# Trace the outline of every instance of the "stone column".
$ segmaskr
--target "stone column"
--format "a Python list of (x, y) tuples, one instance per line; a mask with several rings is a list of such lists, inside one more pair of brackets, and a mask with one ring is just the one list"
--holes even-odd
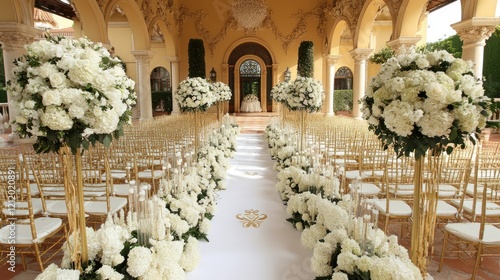
[[(268, 81), (268, 83), (272, 83), (272, 87), (271, 88), (279, 83), (278, 75), (279, 77), (278, 71), (279, 65), (277, 64), (272, 64), (272, 81)], [(272, 111), (270, 112), (279, 112), (279, 104), (273, 100), (272, 101)], [(269, 92), (267, 92), (267, 94), (272, 94)]]
[[(229, 70), (229, 66), (227, 63), (223, 63), (221, 66), (221, 81), (227, 85), (229, 86), (229, 76), (228, 72)], [(224, 105), (223, 110), (224, 114), (229, 112), (229, 101), (225, 102), (224, 101)], [(232, 93), (234, 96), (234, 91)]]
[(352, 114), (355, 119), (361, 119), (362, 117), (361, 108), (358, 102), (363, 98), (365, 94), (366, 84), (366, 72), (367, 70), (366, 65), (366, 61), (371, 53), (372, 53), (373, 49), (357, 48), (359, 49), (354, 49), (349, 52), (354, 59), (355, 63), (354, 62), (353, 93), (353, 109)]
[[(24, 46), (33, 42), (40, 33), (41, 31), (32, 27), (18, 23), (5, 22), (0, 24), (0, 43), (2, 44), (5, 76), (5, 80), (7, 81), (11, 79), (11, 74), (14, 60), (22, 56), (26, 53)], [(9, 119), (12, 120), (16, 118), (17, 114), (17, 110), (13, 103), (10, 101), (9, 94), (7, 94), (7, 98), (9, 113)], [(12, 126), (10, 138), (16, 140), (14, 134), (16, 127)]]
[(484, 55), (484, 47), (486, 43), (485, 41), (491, 36), (495, 29), (496, 25), (500, 22), (500, 18), (472, 18), (451, 25), (460, 37), (463, 42), (462, 53), (462, 59), (467, 60), (471, 60), (474, 64), (474, 71), (477, 78), (482, 78), (483, 63)]
[(177, 57), (174, 57), (174, 58), (170, 60), (171, 74), (172, 95), (172, 110), (171, 114), (180, 114), (180, 109), (178, 104), (174, 97), (175, 93), (177, 90), (180, 81), (179, 80), (179, 61)]
[(387, 42), (387, 45), (393, 49), (396, 53), (399, 53), (402, 48), (406, 47), (415, 46), (421, 39), (421, 37), (400, 37), (400, 38), (393, 40)]
[(328, 105), (327, 106), (327, 115), (332, 116), (334, 115), (334, 92), (335, 70), (335, 65), (342, 56), (338, 55), (328, 55), (324, 58), (326, 58), (327, 66), (327, 73), (328, 81), (327, 96), (326, 101)]
[(136, 117), (142, 120), (147, 120), (153, 118), (152, 107), (151, 92), (150, 75), (150, 60), (154, 55), (155, 53), (149, 50), (135, 50), (130, 53), (135, 56), (136, 62), (136, 85), (137, 103), (138, 111)]

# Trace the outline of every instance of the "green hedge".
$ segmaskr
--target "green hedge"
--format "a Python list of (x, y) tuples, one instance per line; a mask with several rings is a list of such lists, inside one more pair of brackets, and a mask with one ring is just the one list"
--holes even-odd
[(205, 53), (204, 44), (202, 39), (190, 39), (188, 45), (188, 76), (191, 78), (199, 77), (204, 79), (206, 78)]
[(151, 94), (153, 112), (163, 99), (164, 102), (164, 111), (167, 112), (172, 112), (172, 92), (170, 91), (152, 91)]
[(0, 103), (7, 103), (7, 94), (5, 90), (1, 89), (0, 90)]
[(352, 112), (353, 104), (353, 91), (351, 90), (335, 90), (334, 93), (334, 112), (341, 111), (347, 111)]
[(314, 73), (314, 45), (312, 41), (302, 41), (300, 44), (298, 51), (298, 59), (297, 70), (298, 76), (312, 78)]

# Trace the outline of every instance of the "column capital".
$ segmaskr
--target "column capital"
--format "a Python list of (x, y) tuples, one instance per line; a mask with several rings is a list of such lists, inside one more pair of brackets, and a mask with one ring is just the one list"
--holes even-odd
[(390, 48), (396, 52), (398, 52), (402, 49), (401, 48), (412, 46), (414, 46), (423, 38), (419, 36), (417, 37), (401, 37), (387, 42), (387, 44)]
[(2, 43), (2, 47), (7, 50), (11, 49), (22, 48), (26, 45), (31, 43), (43, 32), (40, 30), (23, 24), (12, 22), (5, 22), (0, 24), (0, 42)]
[(500, 18), (493, 17), (489, 18), (474, 18), (461, 21), (451, 25), (452, 28), (456, 31), (459, 36), (465, 43), (472, 42), (476, 42), (488, 39), (492, 34), (500, 21)]
[(327, 61), (328, 66), (335, 65), (338, 61), (339, 60), (342, 58), (342, 55), (337, 55), (327, 54), (329, 55), (325, 55), (326, 63)]
[(349, 52), (355, 61), (360, 61), (368, 59), (368, 58), (371, 54), (373, 51), (373, 49), (365, 48), (359, 48), (349, 51)]
[(129, 52), (135, 57), (135, 58), (137, 62), (142, 63), (150, 63), (150, 60), (156, 53), (150, 50), (133, 50)]

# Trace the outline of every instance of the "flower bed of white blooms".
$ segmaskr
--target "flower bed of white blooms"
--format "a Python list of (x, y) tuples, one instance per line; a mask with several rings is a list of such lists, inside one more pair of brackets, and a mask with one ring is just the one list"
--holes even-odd
[(12, 122), (16, 128), (16, 132), (22, 137), (36, 137), (35, 149), (39, 152), (53, 151), (57, 152), (62, 145), (67, 145), (74, 150), (82, 146), (88, 149), (89, 143), (99, 142), (109, 146), (113, 138), (118, 138), (122, 133), (123, 126), (131, 121), (131, 108), (136, 102), (136, 97), (134, 91), (134, 81), (128, 78), (118, 58), (111, 56), (107, 49), (100, 44), (92, 42), (86, 38), (76, 40), (57, 37), (48, 37), (47, 39), (34, 42), (26, 47), (27, 54), (15, 61), (12, 70), (12, 79), (7, 82), (7, 90), (17, 115)]
[[(312, 78), (301, 77), (299, 76), (294, 82), (290, 84), (288, 93), (286, 96), (286, 100), (285, 104), (289, 110), (294, 111), (298, 111), (303, 110), (311, 112), (320, 111), (324, 97), (324, 90), (322, 84)], [(281, 90), (286, 90), (286, 87)]]
[[(234, 139), (239, 133), (239, 127), (226, 115), (223, 121), (223, 127), (217, 131), (224, 136), (218, 137), (211, 137), (206, 146), (202, 147), (198, 155), (198, 163), (186, 169), (185, 175), (180, 181), (180, 186), (171, 180), (161, 179), (158, 195), (161, 208), (165, 210), (162, 220), (151, 223), (156, 229), (156, 239), (150, 239), (152, 247), (148, 248), (137, 244), (137, 214), (131, 214), (109, 217), (105, 224), (96, 231), (87, 227), (87, 234), (90, 265), (81, 273), (71, 269), (71, 261), (68, 248), (71, 244), (72, 238), (63, 246), (64, 256), (60, 269), (52, 263), (36, 280), (75, 279), (108, 279), (112, 280), (125, 279), (159, 279), (174, 280), (186, 278), (185, 271), (192, 271), (197, 267), (200, 257), (198, 243), (199, 239), (208, 240), (207, 234), (210, 228), (210, 221), (214, 214), (217, 201), (217, 194), (228, 167), (228, 158), (233, 155), (236, 148)], [(218, 149), (229, 149), (233, 152), (226, 152)], [(214, 176), (222, 179), (216, 182)], [(215, 169), (219, 169), (218, 174), (214, 174)], [(164, 234), (169, 227), (169, 235)]]
[(463, 146), (465, 141), (477, 139), (477, 133), (486, 126), (486, 121), (491, 113), (489, 109), (490, 99), (485, 96), (481, 80), (474, 76), (472, 62), (456, 58), (444, 50), (425, 53), (416, 52), (414, 48), (410, 48), (391, 58), (383, 65), (379, 73), (372, 80), (366, 91), (366, 95), (362, 101), (363, 111), (363, 117), (368, 121), (370, 128), (386, 146), (393, 145), (395, 150), (399, 155), (415, 153), (417, 158), (426, 153), (427, 149), (438, 146), (450, 153), (454, 146)]
[(212, 84), (212, 88), (216, 97), (216, 101), (220, 101), (219, 102), (223, 101), (227, 101), (231, 100), (232, 94), (230, 87), (226, 84), (222, 82), (219, 81)]
[[(362, 252), (360, 243), (361, 237), (361, 231), (356, 231), (352, 234), (348, 234), (356, 223), (358, 229), (362, 227), (362, 220), (358, 218), (351, 218), (348, 213), (351, 206), (349, 195), (344, 195), (341, 199), (338, 190), (338, 180), (334, 179), (329, 197), (311, 186), (329, 185), (323, 181), (326, 177), (321, 173), (313, 175), (321, 169), (313, 168), (308, 172), (296, 161), (291, 161), (292, 165), (286, 168), (281, 169), (278, 175), (277, 189), (287, 205), (288, 220), (298, 230), (302, 231), (301, 241), (304, 246), (313, 250), (313, 256), (311, 260), (311, 268), (316, 275), (316, 280), (379, 279), (422, 279), (419, 269), (410, 260), (406, 249), (398, 244), (397, 236), (388, 236), (380, 229), (369, 226), (367, 233), (367, 242), (374, 244), (374, 255), (368, 255)], [(279, 154), (279, 147), (286, 147), (280, 140), (281, 127), (275, 123), (266, 128), (266, 134), (271, 152), (275, 155)], [(304, 185), (303, 181), (309, 182)], [(308, 162), (312, 162), (311, 158)]]
[(216, 102), (217, 102), (219, 97), (214, 92), (212, 85), (205, 79), (198, 77), (193, 78), (188, 78), (180, 82), (174, 96), (175, 99), (178, 103), (181, 111), (186, 112), (205, 111)]

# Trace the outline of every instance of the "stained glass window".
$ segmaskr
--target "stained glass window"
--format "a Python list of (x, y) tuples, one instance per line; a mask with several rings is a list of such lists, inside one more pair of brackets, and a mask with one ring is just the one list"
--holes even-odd
[(243, 62), (240, 67), (240, 76), (243, 77), (260, 77), (261, 73), (261, 69), (259, 64), (257, 61), (253, 60), (247, 60)]

